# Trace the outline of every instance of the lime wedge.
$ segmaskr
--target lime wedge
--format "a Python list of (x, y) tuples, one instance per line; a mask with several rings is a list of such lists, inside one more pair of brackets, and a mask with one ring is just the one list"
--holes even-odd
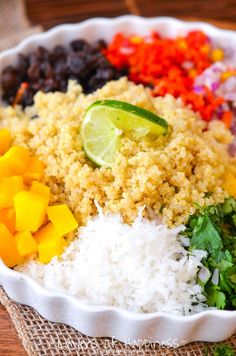
[(95, 163), (100, 166), (104, 166), (111, 167), (115, 162), (118, 150), (119, 150), (120, 138), (123, 132), (132, 131), (135, 137), (139, 138), (149, 134), (157, 136), (167, 134), (168, 126), (167, 122), (150, 111), (144, 109), (122, 101), (112, 100), (100, 100), (95, 102), (87, 108), (83, 120), (80, 133), (82, 140), (83, 148), (87, 156)]

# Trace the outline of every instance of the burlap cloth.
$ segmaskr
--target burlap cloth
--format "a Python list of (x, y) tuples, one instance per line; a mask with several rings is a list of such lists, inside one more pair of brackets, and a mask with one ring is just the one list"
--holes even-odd
[(4, 49), (9, 48), (17, 44), (21, 40), (27, 36), (42, 31), (42, 26), (31, 26), (31, 25), (25, 13), (24, 0), (0, 0), (0, 51)]
[[(179, 355), (198, 356), (203, 355), (207, 348), (210, 356), (212, 354), (215, 344), (198, 342), (192, 343), (176, 349), (165, 348), (157, 344), (147, 344), (139, 347), (129, 346), (115, 340), (107, 338), (91, 338), (81, 334), (73, 328), (63, 324), (55, 323), (46, 320), (42, 317), (33, 309), (25, 305), (21, 305), (14, 302), (9, 299), (1, 287), (0, 289), (0, 301), (8, 312), (17, 333), (23, 344), (28, 354), (33, 356), (66, 355), (79, 355), (83, 356), (102, 355), (161, 355), (171, 355), (175, 356)], [(24, 5), (22, 0), (0, 0), (0, 50), (10, 47), (18, 43), (22, 39), (28, 35), (42, 30), (41, 26), (31, 27), (24, 10)], [(134, 0), (126, 0), (131, 12), (138, 14), (139, 11)], [(236, 348), (236, 333), (235, 336), (230, 338), (227, 343), (231, 344)]]

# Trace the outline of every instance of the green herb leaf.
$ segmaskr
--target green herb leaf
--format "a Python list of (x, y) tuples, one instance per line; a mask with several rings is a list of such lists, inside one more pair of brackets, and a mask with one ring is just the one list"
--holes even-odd
[(233, 222), (236, 227), (236, 215), (235, 213), (232, 217)]
[(227, 198), (224, 203), (223, 206), (223, 210), (224, 214), (229, 214), (233, 212), (236, 212), (236, 200), (232, 198)]
[(216, 345), (213, 351), (213, 356), (235, 356), (235, 351), (233, 346), (229, 344), (218, 344), (220, 345)]
[(224, 309), (224, 308), (226, 304), (226, 297), (224, 293), (218, 290), (216, 290), (218, 289), (213, 287), (209, 290), (211, 291), (208, 291), (207, 302), (209, 306), (216, 307), (219, 309)]
[(197, 249), (204, 250), (208, 252), (208, 253), (212, 253), (217, 250), (221, 249), (222, 245), (222, 241), (220, 236), (218, 232), (211, 221), (208, 215), (199, 216), (196, 226), (194, 227), (193, 234), (191, 241), (191, 246)]
[(229, 251), (227, 250), (225, 251), (217, 251), (217, 253), (209, 258), (209, 261), (212, 267), (216, 268), (221, 272), (225, 271), (228, 268), (233, 266), (232, 259), (232, 257)]

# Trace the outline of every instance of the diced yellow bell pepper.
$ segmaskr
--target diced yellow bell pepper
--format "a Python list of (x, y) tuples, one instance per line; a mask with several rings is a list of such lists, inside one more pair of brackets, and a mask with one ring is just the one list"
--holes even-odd
[(20, 255), (17, 249), (15, 240), (11, 233), (10, 233), (4, 224), (0, 223), (0, 256), (8, 267), (13, 267), (24, 262), (24, 259)]
[(49, 239), (56, 237), (63, 236), (58, 234), (60, 233), (57, 232), (52, 224), (53, 223), (49, 223), (43, 227), (34, 234), (34, 237), (37, 243), (40, 244)]
[(224, 180), (223, 187), (230, 196), (232, 196), (236, 198), (236, 178), (233, 174), (232, 172), (227, 172), (224, 178)]
[(23, 232), (18, 232), (15, 236), (17, 249), (19, 253), (22, 257), (25, 257), (30, 255), (38, 251), (38, 246), (35, 240), (32, 235), (29, 231), (21, 231)]
[(15, 213), (14, 208), (6, 208), (4, 209), (0, 209), (0, 222), (6, 225), (7, 228), (13, 235), (15, 231)]
[(6, 129), (4, 128), (0, 130), (0, 155), (4, 154), (9, 148), (11, 144), (11, 139), (10, 132)]
[(230, 70), (228, 71), (226, 71), (221, 74), (221, 78), (220, 78), (223, 82), (230, 78), (230, 77), (235, 75), (235, 72)]
[(39, 262), (44, 263), (49, 263), (53, 257), (61, 255), (66, 245), (66, 243), (65, 239), (61, 236), (56, 236), (52, 237), (47, 237), (49, 238), (44, 237), (43, 242), (38, 245), (39, 258)]
[(29, 230), (29, 231), (33, 232), (37, 231), (42, 224), (44, 220), (48, 203), (46, 197), (27, 191), (21, 191), (15, 195), (14, 199), (14, 203), (16, 216), (16, 230), (19, 231)]
[(24, 174), (30, 162), (30, 155), (29, 151), (26, 147), (18, 146), (13, 146), (2, 156), (1, 156), (0, 160), (6, 168), (13, 172), (14, 175), (20, 175)]
[(42, 179), (45, 167), (44, 163), (41, 161), (36, 157), (31, 157), (30, 160), (28, 167), (23, 176), (23, 181), (24, 179), (25, 184), (31, 184), (32, 181), (36, 180), (40, 181)]
[(15, 194), (24, 189), (24, 185), (23, 180), (21, 176), (13, 176), (11, 177), (3, 177), (0, 182), (0, 208), (9, 208), (13, 206), (13, 199), (15, 195)]
[(212, 53), (212, 59), (214, 62), (221, 61), (224, 59), (224, 52), (221, 48), (217, 48), (213, 50)]
[(52, 223), (54, 227), (61, 236), (62, 236), (72, 231), (78, 227), (78, 224), (76, 220), (70, 210), (66, 204), (60, 204), (62, 205), (57, 205), (51, 206), (47, 208), (47, 214), (49, 219)]
[(50, 188), (47, 186), (39, 182), (35, 181), (34, 180), (30, 189), (30, 191), (36, 194), (38, 194), (44, 196), (49, 202), (50, 194)]

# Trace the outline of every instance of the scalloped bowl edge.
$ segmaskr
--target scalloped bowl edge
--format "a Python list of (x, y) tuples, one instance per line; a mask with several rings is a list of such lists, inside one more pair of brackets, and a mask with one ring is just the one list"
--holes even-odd
[[(0, 258), (0, 283), (10, 298), (19, 303), (29, 305), (50, 321), (68, 324), (86, 335), (93, 337), (110, 337), (129, 344), (133, 344), (149, 342), (157, 342), (163, 345), (175, 347), (194, 341), (208, 341), (215, 342), (225, 340), (236, 332), (236, 311), (229, 311), (211, 310), (188, 316), (178, 316), (160, 312), (145, 314), (140, 314), (124, 310), (116, 307), (102, 306), (94, 306), (83, 303), (74, 297), (69, 296), (64, 293), (49, 291), (42, 287), (32, 279), (20, 273), (6, 267)], [(148, 19), (130, 15), (113, 19), (99, 18), (90, 19), (78, 24), (67, 24), (58, 26), (46, 32), (31, 36), (22, 41), (18, 46), (0, 53), (0, 73), (6, 65), (15, 64), (18, 53), (27, 53), (37, 46), (42, 45), (49, 48), (58, 44), (66, 44), (75, 38), (82, 37), (90, 41), (102, 38), (109, 41), (115, 33), (122, 30), (127, 33), (147, 34), (152, 30), (158, 30), (162, 35), (175, 36), (193, 29), (201, 29), (214, 38), (223, 46), (232, 43), (236, 45), (236, 32), (228, 30), (222, 30), (204, 22), (186, 22), (168, 17), (152, 18)]]

